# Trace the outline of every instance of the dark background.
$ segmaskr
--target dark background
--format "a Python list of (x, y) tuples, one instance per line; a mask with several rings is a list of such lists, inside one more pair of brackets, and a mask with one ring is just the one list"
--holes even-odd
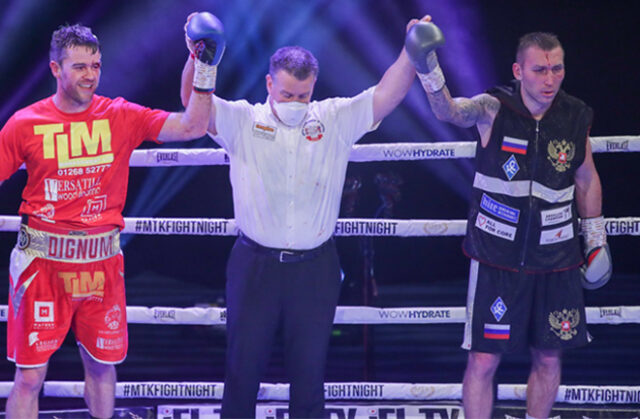
[[(264, 81), (270, 55), (281, 45), (299, 44), (311, 50), (321, 62), (314, 97), (352, 96), (376, 83), (401, 50), (407, 20), (430, 13), (445, 35), (446, 43), (438, 55), (453, 96), (472, 96), (495, 84), (508, 82), (518, 37), (536, 29), (557, 33), (566, 50), (564, 89), (588, 103), (596, 111), (591, 136), (639, 134), (638, 3), (634, 1), (501, 1), (445, 0), (441, 1), (271, 0), (206, 1), (202, 0), (76, 1), (4, 0), (0, 5), (0, 124), (4, 124), (13, 112), (55, 92), (55, 82), (48, 69), (48, 48), (51, 32), (61, 24), (79, 22), (92, 27), (101, 42), (104, 66), (99, 94), (124, 98), (147, 106), (180, 111), (179, 76), (187, 55), (182, 27), (189, 12), (207, 10), (217, 15), (225, 25), (228, 46), (218, 72), (217, 94), (224, 98), (263, 102), (267, 96)], [(342, 238), (338, 239), (345, 276), (341, 305), (414, 306), (464, 306), (468, 261), (460, 252), (461, 237), (435, 238)], [(459, 347), (462, 325), (344, 327), (335, 327), (327, 381), (373, 380), (417, 382), (460, 382), (466, 354)], [(224, 267), (233, 237), (164, 236), (126, 236), (127, 299), (130, 305), (163, 306), (224, 305)], [(372, 218), (381, 204), (376, 175), (399, 178), (399, 194), (390, 216), (403, 219), (465, 219), (472, 175), (472, 159), (413, 162), (350, 163), (348, 177), (362, 183), (351, 217)], [(129, 358), (119, 369), (120, 380), (223, 380), (224, 330), (209, 327), (132, 325)], [(125, 216), (234, 218), (226, 165), (197, 168), (132, 168)], [(564, 380), (568, 383), (597, 384), (638, 384), (638, 325), (592, 327), (596, 342), (567, 356)], [(374, 132), (365, 136), (360, 143), (459, 141), (474, 139), (475, 131), (455, 128), (435, 120), (417, 80), (403, 103)], [(637, 153), (599, 154), (594, 155), (604, 188), (604, 214), (608, 217), (636, 216), (640, 210)], [(606, 288), (586, 294), (588, 305), (637, 305), (640, 301), (638, 237), (610, 237), (615, 263), (614, 278)], [(72, 338), (68, 340), (52, 361), (48, 379), (81, 379), (81, 370)], [(26, 174), (21, 170), (0, 187), (0, 214), (16, 215)], [(523, 354), (505, 362), (497, 378), (503, 382), (525, 382), (527, 358)], [(363, 300), (363, 248), (372, 251), (377, 294)], [(0, 279), (8, 283), (7, 266), (16, 233), (0, 233)], [(267, 381), (284, 381), (278, 351)], [(12, 380), (13, 365), (0, 360), (0, 381)], [(218, 147), (205, 138), (186, 144), (171, 144), (167, 147)]]

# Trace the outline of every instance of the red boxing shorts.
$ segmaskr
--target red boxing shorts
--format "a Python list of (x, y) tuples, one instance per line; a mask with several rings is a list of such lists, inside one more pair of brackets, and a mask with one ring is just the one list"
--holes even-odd
[(122, 362), (126, 356), (128, 343), (124, 281), (124, 265), (122, 252), (103, 260), (82, 263), (57, 261), (31, 255), (17, 247), (12, 251), (10, 265), (10, 282), (7, 347), (7, 358), (19, 367), (37, 367), (45, 365), (51, 356), (60, 347), (71, 326), (79, 346), (82, 345), (94, 360), (107, 364), (116, 364)]

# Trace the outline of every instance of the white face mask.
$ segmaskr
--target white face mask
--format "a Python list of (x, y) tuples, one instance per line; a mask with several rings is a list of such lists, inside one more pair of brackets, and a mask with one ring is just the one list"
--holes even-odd
[(272, 99), (272, 105), (280, 121), (287, 126), (294, 127), (300, 124), (304, 119), (307, 113), (309, 104), (295, 101), (287, 102), (277, 102)]

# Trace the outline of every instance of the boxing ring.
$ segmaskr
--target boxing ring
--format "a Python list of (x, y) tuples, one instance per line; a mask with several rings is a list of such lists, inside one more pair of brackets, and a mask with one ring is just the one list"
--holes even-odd
[[(329, 415), (333, 418), (362, 417), (374, 418), (429, 417), (463, 417), (461, 405), (462, 384), (367, 382), (324, 383)], [(118, 382), (116, 392), (117, 399), (159, 399), (155, 413), (157, 418), (192, 418), (219, 417), (219, 405), (223, 392), (223, 382), (177, 382), (145, 381), (141, 382)], [(386, 308), (363, 306), (339, 306), (333, 323), (354, 325), (407, 324), (417, 325), (465, 323), (465, 307), (418, 307)], [(335, 236), (378, 236), (423, 237), (464, 236), (467, 220), (391, 219), (371, 219), (345, 218), (337, 221)], [(355, 145), (350, 158), (351, 162), (470, 158), (475, 156), (475, 142), (445, 142), (441, 143), (398, 143)], [(234, 219), (210, 218), (125, 218), (124, 234), (233, 236), (238, 234)], [(226, 319), (226, 309), (214, 307), (192, 307), (188, 308), (127, 306), (127, 321), (132, 324), (224, 326)], [(135, 150), (131, 158), (131, 167), (156, 167), (221, 165), (228, 164), (228, 157), (222, 149), (162, 149)], [(556, 401), (565, 404), (588, 405), (636, 405), (640, 414), (640, 386), (602, 386), (585, 384), (573, 386), (560, 386)], [(591, 306), (586, 309), (587, 323), (610, 325), (640, 324), (640, 306)], [(285, 417), (288, 384), (261, 383), (257, 418)], [(591, 137), (593, 153), (640, 152), (640, 136)], [(43, 390), (44, 397), (83, 398), (83, 381), (46, 381)], [(607, 236), (640, 236), (640, 217), (606, 218)], [(523, 401), (526, 394), (526, 384), (497, 384), (496, 400)], [(0, 232), (18, 232), (20, 224), (20, 216), (0, 216)], [(0, 381), (0, 397), (7, 397), (13, 383)], [(172, 405), (171, 400), (194, 400), (192, 405)], [(6, 321), (8, 308), (4, 304), (0, 308), (0, 321)]]

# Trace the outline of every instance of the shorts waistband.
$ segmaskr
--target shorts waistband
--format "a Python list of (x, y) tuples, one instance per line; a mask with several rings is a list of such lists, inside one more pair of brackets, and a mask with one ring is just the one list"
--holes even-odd
[(105, 260), (120, 253), (120, 232), (118, 228), (111, 228), (109, 231), (97, 234), (89, 234), (85, 231), (70, 231), (71, 234), (59, 234), (41, 230), (22, 224), (18, 235), (16, 248), (31, 256), (57, 261), (75, 263), (84, 263)]
[(115, 227), (113, 225), (109, 225), (85, 228), (86, 229), (76, 229), (59, 227), (58, 225), (43, 221), (37, 217), (31, 216), (24, 213), (21, 217), (21, 223), (37, 230), (57, 234), (63, 234), (80, 236), (81, 235), (92, 235), (104, 233), (112, 231)]
[(249, 238), (241, 232), (239, 232), (238, 240), (246, 246), (251, 248), (257, 252), (274, 258), (283, 263), (295, 263), (310, 260), (316, 258), (327, 246), (333, 242), (333, 237), (328, 240), (316, 248), (305, 250), (276, 249), (263, 246)]

